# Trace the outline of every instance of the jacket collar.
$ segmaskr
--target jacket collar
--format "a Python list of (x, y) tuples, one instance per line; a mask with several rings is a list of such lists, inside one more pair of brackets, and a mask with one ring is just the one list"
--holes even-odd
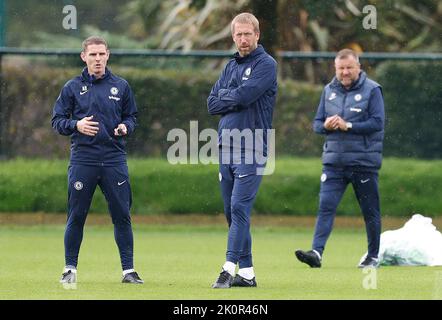
[(88, 72), (88, 70), (86, 66), (82, 71), (81, 76), (83, 79), (85, 81), (89, 83), (94, 83), (100, 80), (108, 78), (110, 76), (111, 72), (106, 66), (105, 71), (105, 72), (103, 76), (100, 78), (98, 79), (94, 76), (96, 75), (90, 75)]
[(363, 71), (361, 71), (359, 75), (359, 77), (352, 85), (349, 89), (346, 89), (336, 77), (336, 75), (331, 82), (330, 86), (336, 89), (338, 89), (342, 91), (349, 91), (358, 90), (364, 83), (367, 77), (365, 72)]
[(238, 64), (240, 64), (249, 61), (253, 59), (257, 56), (265, 52), (265, 51), (262, 45), (259, 44), (255, 50), (254, 50), (249, 54), (243, 57), (240, 56), (238, 52), (237, 51), (234, 55), (234, 58)]

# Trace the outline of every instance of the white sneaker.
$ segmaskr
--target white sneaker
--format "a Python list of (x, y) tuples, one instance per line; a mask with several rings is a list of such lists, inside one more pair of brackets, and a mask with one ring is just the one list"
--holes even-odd
[(67, 271), (63, 273), (61, 279), (60, 278), (60, 283), (76, 283), (77, 279), (77, 274), (71, 270), (67, 270)]

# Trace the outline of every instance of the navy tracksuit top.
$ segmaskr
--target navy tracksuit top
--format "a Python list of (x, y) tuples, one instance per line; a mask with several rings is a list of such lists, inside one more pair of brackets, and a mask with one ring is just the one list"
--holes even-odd
[[(52, 120), (52, 127), (62, 135), (71, 135), (71, 154), (70, 163), (74, 165), (117, 166), (126, 163), (125, 137), (114, 136), (114, 129), (121, 123), (126, 124), (128, 135), (134, 131), (136, 124), (137, 107), (132, 91), (127, 81), (115, 75), (107, 68), (102, 78), (97, 79), (89, 74), (86, 67), (80, 76), (75, 77), (66, 83), (55, 103)], [(96, 136), (91, 137), (80, 133), (76, 128), (77, 121), (88, 116), (93, 116), (92, 121), (99, 122), (99, 130)]]
[[(338, 167), (350, 167), (360, 171), (376, 171), (381, 167), (383, 146), (385, 115), (384, 104), (380, 85), (367, 77), (365, 72), (361, 72), (358, 79), (349, 90), (345, 89), (336, 77), (324, 88), (312, 129), (317, 133), (326, 135), (326, 140), (323, 147), (323, 155), (322, 159), (325, 166)], [(352, 123), (352, 128), (345, 132), (339, 130), (333, 131), (327, 131), (323, 125), (326, 118), (337, 114), (345, 120)]]
[[(237, 52), (234, 56), (226, 65), (218, 80), (213, 87), (207, 100), (208, 112), (212, 115), (221, 115), (218, 129), (219, 139), (219, 144), (221, 147), (223, 140), (223, 129), (231, 130), (236, 129), (240, 130), (249, 129), (253, 131), (257, 129), (263, 129), (263, 151), (267, 150), (267, 135), (266, 129), (272, 129), (272, 120), (277, 91), (277, 62), (268, 54), (267, 54), (262, 46), (258, 44), (258, 47), (247, 56), (241, 57)], [(242, 144), (242, 148), (246, 147)]]

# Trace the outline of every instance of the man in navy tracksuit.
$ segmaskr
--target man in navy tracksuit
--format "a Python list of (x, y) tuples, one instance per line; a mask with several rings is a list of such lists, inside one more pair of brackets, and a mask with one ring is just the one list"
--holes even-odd
[(52, 127), (62, 135), (71, 135), (71, 154), (68, 172), (68, 216), (64, 239), (66, 264), (60, 283), (76, 283), (78, 256), (83, 236), (83, 228), (96, 186), (99, 185), (106, 198), (114, 227), (115, 239), (119, 250), (123, 272), (123, 283), (143, 283), (133, 268), (133, 238), (130, 214), (130, 209), (132, 200), (125, 149), (125, 136), (130, 134), (135, 130), (137, 109), (132, 91), (125, 80), (112, 74), (110, 70), (106, 67), (110, 52), (104, 39), (93, 36), (84, 41), (81, 57), (87, 66), (80, 75), (67, 82), (63, 88), (55, 104), (52, 119)]
[(323, 152), (323, 170), (321, 181), (319, 208), (312, 248), (310, 251), (297, 250), (295, 253), (298, 259), (312, 267), (321, 267), (322, 256), (326, 242), (331, 232), (337, 207), (349, 182), (353, 185), (354, 191), (364, 217), (368, 241), (368, 254), (358, 267), (378, 267), (378, 254), (380, 242), (381, 226), (381, 220), (378, 184), (378, 171), (381, 167), (383, 144), (385, 115), (383, 98), (381, 86), (367, 77), (360, 67), (358, 55), (350, 49), (345, 49), (338, 52), (335, 61), (336, 77), (325, 88), (322, 94), (313, 127), (315, 132), (326, 136)]
[[(276, 98), (277, 88), (276, 70), (277, 65), (274, 59), (264, 51), (263, 47), (257, 43), (259, 38), (259, 22), (252, 14), (242, 13), (234, 18), (231, 24), (232, 36), (238, 50), (233, 59), (228, 62), (219, 79), (213, 87), (207, 100), (208, 110), (211, 115), (221, 115), (219, 126), (220, 168), (219, 175), (222, 196), (224, 201), (224, 208), (229, 228), (226, 257), (226, 261), (218, 278), (212, 288), (228, 288), (232, 286), (255, 287), (256, 283), (252, 260), (251, 246), (250, 221), (251, 210), (261, 181), (267, 155), (268, 134), (271, 129), (273, 110)], [(239, 136), (245, 139), (236, 139), (234, 135)], [(238, 272), (235, 276), (237, 263), (239, 267)]]

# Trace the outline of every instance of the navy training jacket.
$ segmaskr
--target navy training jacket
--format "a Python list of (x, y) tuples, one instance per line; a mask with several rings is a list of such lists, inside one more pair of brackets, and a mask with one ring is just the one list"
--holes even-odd
[[(132, 91), (127, 81), (115, 75), (107, 68), (103, 77), (98, 79), (90, 75), (85, 67), (82, 74), (72, 79), (65, 84), (55, 103), (52, 120), (52, 126), (59, 134), (71, 136), (71, 151), (70, 164), (77, 164), (99, 166), (116, 166), (126, 163), (125, 137), (114, 136), (114, 129), (121, 123), (125, 124), (129, 135), (134, 131), (136, 124), (137, 107)], [(92, 121), (99, 122), (99, 130), (96, 136), (92, 137), (79, 133), (76, 128), (77, 121), (88, 116), (93, 116)]]
[[(249, 129), (253, 132), (257, 129), (263, 129), (263, 148), (264, 154), (267, 149), (267, 133), (266, 129), (272, 129), (272, 120), (277, 91), (277, 63), (270, 55), (266, 53), (262, 45), (258, 45), (258, 47), (247, 56), (241, 57), (237, 52), (231, 60), (227, 63), (218, 80), (213, 87), (207, 100), (207, 104), (209, 115), (222, 115), (218, 127), (219, 145), (222, 146), (223, 142), (228, 141), (229, 137), (222, 139), (226, 133), (225, 129), (229, 130), (236, 129), (240, 130)], [(243, 143), (241, 146), (243, 152), (246, 147)]]
[[(324, 88), (313, 125), (313, 129), (317, 133), (326, 135), (326, 140), (323, 147), (322, 161), (325, 166), (340, 167), (352, 167), (356, 170), (363, 171), (376, 171), (381, 168), (383, 145), (385, 117), (384, 102), (380, 85), (367, 77), (366, 73), (362, 71), (358, 79), (349, 90), (345, 89), (336, 77)], [(347, 121), (352, 123), (352, 128), (347, 131), (327, 131), (323, 125), (326, 118), (336, 114)]]

